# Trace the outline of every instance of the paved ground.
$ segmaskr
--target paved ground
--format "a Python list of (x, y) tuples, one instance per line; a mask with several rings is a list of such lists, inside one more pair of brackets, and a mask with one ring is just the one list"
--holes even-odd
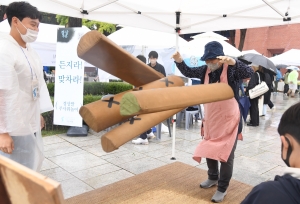
[[(44, 161), (41, 173), (61, 183), (65, 199), (97, 188), (98, 188), (161, 166), (171, 162), (171, 138), (166, 134), (162, 134), (162, 140), (152, 140), (149, 145), (134, 145), (129, 142), (121, 147), (120, 149), (111, 153), (106, 153), (101, 149), (100, 138), (105, 132), (95, 133), (91, 132), (88, 137), (69, 137), (63, 134), (54, 136), (49, 136), (44, 138), (44, 147), (46, 159)], [(280, 156), (280, 142), (277, 127), (282, 114), (289, 107), (293, 104), (300, 101), (299, 97), (285, 100), (280, 92), (277, 96), (272, 96), (272, 100), (276, 106), (275, 111), (268, 110), (267, 116), (260, 118), (260, 127), (245, 127), (243, 131), (244, 141), (239, 141), (237, 147), (234, 166), (233, 178), (253, 186), (267, 180), (273, 179), (275, 174), (281, 174), (285, 165)], [(176, 156), (177, 160), (202, 169), (207, 169), (204, 158), (200, 165), (192, 159), (192, 155), (197, 145), (201, 140), (199, 130), (201, 122), (197, 122), (188, 131), (181, 128), (177, 128), (176, 139)]]

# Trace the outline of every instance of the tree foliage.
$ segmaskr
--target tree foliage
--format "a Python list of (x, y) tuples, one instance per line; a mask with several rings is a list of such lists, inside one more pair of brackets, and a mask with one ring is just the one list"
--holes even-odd
[(96, 21), (85, 19), (83, 19), (83, 25), (87, 26), (89, 29), (93, 30), (97, 30), (102, 33), (106, 32), (108, 33), (112, 33), (116, 31), (116, 26), (113, 24), (102, 22)]
[(57, 23), (58, 21), (59, 25), (67, 25), (69, 20), (69, 17), (61, 15), (56, 15)]
[[(116, 25), (108, 23), (91, 20), (86, 19), (82, 19), (82, 25), (84, 25), (90, 29), (93, 30), (97, 30), (102, 33), (107, 34), (114, 33), (112, 32), (116, 31)], [(67, 25), (69, 21), (69, 17), (67, 16), (60, 15), (56, 15), (57, 22), (61, 25)]]

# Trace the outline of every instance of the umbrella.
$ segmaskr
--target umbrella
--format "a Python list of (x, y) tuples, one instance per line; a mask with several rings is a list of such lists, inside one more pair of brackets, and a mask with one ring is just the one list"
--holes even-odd
[(249, 53), (247, 54), (246, 54), (242, 57), (240, 58), (242, 59), (257, 65), (259, 65), (263, 67), (268, 70), (272, 71), (272, 72), (276, 73), (276, 68), (273, 62), (267, 58), (265, 56), (256, 54)]
[(289, 66), (285, 68), (288, 69), (299, 71), (299, 68), (295, 66)]
[(251, 53), (253, 54), (257, 54), (261, 55), (262, 54), (256, 51), (257, 50), (251, 49), (253, 50), (248, 50), (242, 51), (243, 56), (245, 54)]
[(276, 65), (276, 67), (277, 69), (286, 68), (289, 66), (284, 64), (283, 64), (280, 64)]
[(241, 106), (240, 105), (241, 109), (241, 112), (245, 122), (246, 122), (247, 117), (249, 109), (251, 105), (250, 102), (249, 97), (248, 97), (244, 95), (239, 98), (239, 102)]

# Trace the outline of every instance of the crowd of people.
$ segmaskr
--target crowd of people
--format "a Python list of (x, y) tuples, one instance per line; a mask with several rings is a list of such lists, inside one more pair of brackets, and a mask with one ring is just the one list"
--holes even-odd
[[(38, 34), (41, 15), (37, 9), (28, 3), (24, 2), (14, 2), (8, 6), (6, 13), (11, 29), (10, 35), (1, 36), (0, 41), (1, 47), (10, 48), (0, 50), (0, 132), (0, 155), (10, 158), (34, 170), (39, 171), (43, 160), (41, 137), (41, 130), (44, 125), (44, 119), (40, 114), (53, 109), (43, 76), (43, 72), (39, 57), (29, 45), (36, 39)], [(193, 159), (200, 163), (202, 158), (206, 158), (208, 178), (200, 183), (200, 187), (206, 189), (218, 185), (217, 189), (211, 200), (215, 202), (223, 202), (233, 173), (234, 155), (237, 144), (237, 140), (242, 139), (242, 124), (241, 105), (239, 101), (239, 89), (242, 81), (249, 79), (246, 94), (258, 84), (260, 80), (265, 81), (270, 90), (261, 96), (251, 99), (250, 118), (249, 126), (259, 126), (258, 100), (263, 96), (264, 114), (268, 105), (271, 109), (275, 107), (270, 99), (274, 80), (276, 89), (278, 81), (284, 80), (285, 84), (284, 93), (288, 96), (294, 97), (297, 87), (298, 72), (294, 70), (288, 70), (282, 78), (269, 73), (262, 65), (255, 64), (247, 65), (239, 60), (224, 55), (222, 44), (213, 40), (205, 45), (204, 54), (201, 58), (206, 64), (199, 67), (189, 67), (182, 58), (180, 53), (176, 52), (173, 56), (176, 65), (182, 74), (187, 77), (200, 79), (200, 84), (225, 83), (230, 86), (234, 94), (233, 98), (223, 101), (204, 104), (205, 117), (202, 121), (203, 139), (196, 148)], [(274, 181), (265, 182), (255, 187), (242, 203), (300, 203), (300, 102), (287, 109), (281, 119), (278, 128), (281, 144), (281, 157), (288, 167), (283, 176), (276, 176)], [(158, 53), (153, 51), (149, 53), (149, 66), (166, 76), (164, 67), (157, 62)], [(131, 142), (138, 144), (148, 143), (148, 138), (154, 136), (149, 129), (137, 139)], [(146, 58), (138, 55), (139, 59), (146, 63)]]

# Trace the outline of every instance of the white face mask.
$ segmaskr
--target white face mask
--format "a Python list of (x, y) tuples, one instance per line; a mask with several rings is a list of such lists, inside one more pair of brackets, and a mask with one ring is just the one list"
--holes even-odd
[(207, 67), (212, 71), (210, 72), (213, 72), (219, 68), (219, 64), (217, 63), (207, 63)]
[(36, 40), (38, 36), (38, 31), (37, 31), (30, 29), (26, 28), (20, 20), (19, 20), (20, 22), (27, 31), (26, 32), (24, 35), (20, 33), (19, 29), (17, 27), (18, 32), (19, 32), (22, 39), (25, 43), (30, 43), (36, 41)]

